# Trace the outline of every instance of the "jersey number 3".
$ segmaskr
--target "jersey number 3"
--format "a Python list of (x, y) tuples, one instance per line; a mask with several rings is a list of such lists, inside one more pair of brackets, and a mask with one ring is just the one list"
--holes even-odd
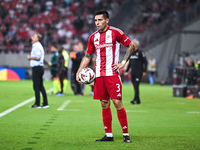
[(116, 84), (117, 88), (116, 92), (120, 92), (120, 84)]

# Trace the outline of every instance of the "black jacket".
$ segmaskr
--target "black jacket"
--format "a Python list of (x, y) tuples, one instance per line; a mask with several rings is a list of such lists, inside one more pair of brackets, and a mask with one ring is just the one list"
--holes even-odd
[(128, 66), (126, 70), (127, 73), (128, 71), (131, 67), (131, 74), (133, 74), (137, 72), (138, 73), (146, 72), (147, 70), (147, 60), (144, 52), (138, 49), (139, 50), (137, 50), (134, 52), (132, 54), (130, 58), (130, 60)]
[(58, 75), (60, 75), (64, 70), (65, 72), (64, 61), (65, 61), (63, 56), (62, 53), (58, 55), (60, 56), (57, 57), (57, 63)]
[(72, 58), (72, 72), (75, 73), (78, 71), (80, 64), (82, 60), (83, 55), (82, 52), (77, 52), (76, 54), (76, 58), (74, 58), (76, 59)]

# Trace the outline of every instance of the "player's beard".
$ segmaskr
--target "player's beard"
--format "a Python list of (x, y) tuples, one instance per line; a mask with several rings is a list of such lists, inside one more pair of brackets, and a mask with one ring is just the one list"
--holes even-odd
[(105, 24), (103, 25), (98, 28), (97, 28), (99, 32), (102, 32), (106, 30), (107, 28), (107, 24)]

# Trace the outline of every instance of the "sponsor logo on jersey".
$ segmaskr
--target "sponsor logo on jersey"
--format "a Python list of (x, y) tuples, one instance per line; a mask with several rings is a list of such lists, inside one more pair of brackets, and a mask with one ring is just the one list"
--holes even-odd
[(132, 56), (131, 55), (130, 59), (138, 59), (138, 56), (134, 56), (136, 55)]
[(112, 42), (111, 44), (107, 44), (95, 45), (95, 48), (98, 49), (109, 47), (112, 47), (113, 46)]

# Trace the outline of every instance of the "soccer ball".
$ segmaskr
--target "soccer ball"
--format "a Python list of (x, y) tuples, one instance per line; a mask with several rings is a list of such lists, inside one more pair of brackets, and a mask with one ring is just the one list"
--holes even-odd
[(84, 84), (89, 84), (94, 81), (95, 77), (95, 75), (94, 71), (90, 68), (84, 68), (84, 70), (83, 68), (79, 74), (79, 77), (80, 81)]

